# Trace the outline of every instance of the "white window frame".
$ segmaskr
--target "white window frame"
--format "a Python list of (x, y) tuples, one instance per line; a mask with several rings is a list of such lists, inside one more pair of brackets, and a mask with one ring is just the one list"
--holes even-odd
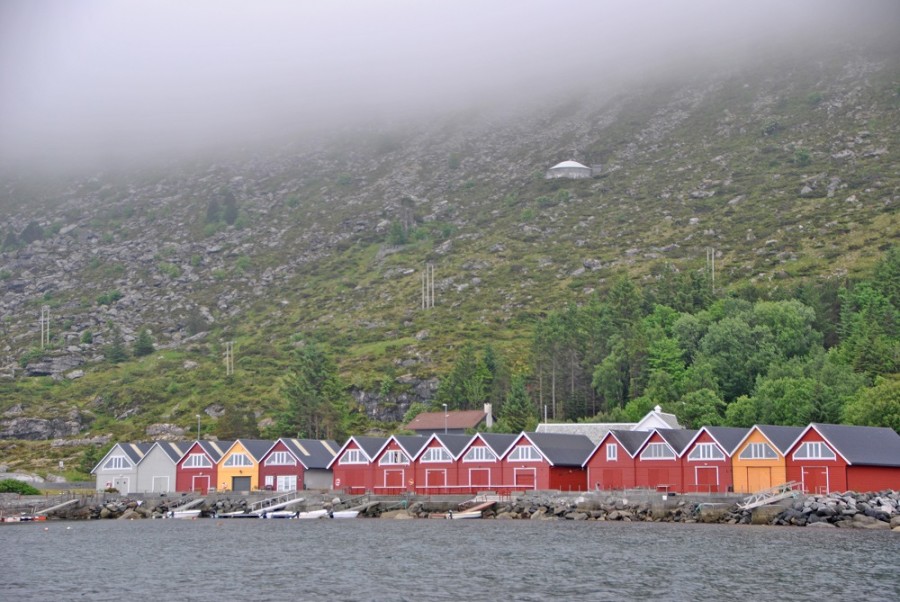
[(212, 462), (206, 454), (200, 453), (191, 453), (181, 466), (184, 468), (212, 468)]
[(648, 443), (641, 453), (640, 458), (642, 460), (654, 461), (659, 460), (675, 460), (677, 456), (668, 444), (659, 442)]
[(265, 466), (296, 466), (297, 462), (293, 455), (286, 451), (275, 451), (266, 459)]
[(508, 457), (508, 461), (525, 462), (539, 462), (543, 460), (542, 456), (533, 445), (521, 445), (514, 448), (510, 453)]
[(402, 450), (387, 450), (379, 460), (379, 465), (409, 465), (409, 458)]
[(362, 450), (357, 448), (351, 448), (353, 449), (348, 449), (342, 454), (338, 464), (367, 464), (368, 460)]
[(297, 475), (278, 475), (276, 481), (276, 491), (297, 491), (297, 481), (298, 483)]
[(618, 460), (618, 444), (610, 442), (605, 445), (606, 453), (606, 460), (614, 462)]
[(767, 442), (751, 442), (742, 450), (739, 456), (739, 459), (744, 460), (777, 460), (778, 456), (777, 452)]
[(709, 443), (705, 442), (696, 444), (688, 455), (688, 461), (724, 461), (727, 457), (715, 443)]
[(224, 467), (234, 467), (239, 468), (252, 467), (253, 464), (248, 455), (240, 452), (230, 455), (223, 464)]
[(128, 470), (134, 467), (132, 463), (125, 455), (116, 455), (109, 457), (103, 466), (103, 470)]
[(487, 446), (478, 445), (471, 447), (463, 457), (463, 462), (497, 462), (497, 455)]
[(444, 447), (433, 447), (425, 450), (420, 458), (420, 462), (425, 463), (449, 463), (453, 462), (452, 456)]
[(836, 455), (827, 444), (823, 442), (813, 441), (809, 441), (801, 444), (793, 455), (793, 459), (797, 459), (836, 460)]

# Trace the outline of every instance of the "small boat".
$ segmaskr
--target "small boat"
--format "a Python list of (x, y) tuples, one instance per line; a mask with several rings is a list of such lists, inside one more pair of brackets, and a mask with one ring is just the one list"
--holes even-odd
[(25, 514), (13, 516), (0, 517), (0, 522), (25, 522), (46, 521), (47, 517), (44, 515), (30, 515)]
[(342, 510), (340, 511), (334, 511), (331, 516), (331, 518), (338, 519), (346, 519), (357, 518), (359, 511), (357, 510)]
[(329, 511), (325, 509), (318, 510), (299, 512), (295, 515), (297, 519), (310, 519), (329, 518)]
[(289, 519), (297, 517), (297, 512), (293, 511), (281, 510), (276, 510), (263, 513), (261, 518), (272, 519)]
[(184, 510), (180, 511), (176, 510), (169, 511), (166, 516), (167, 518), (180, 519), (194, 519), (199, 517), (201, 510), (196, 508), (195, 510)]
[(446, 518), (455, 520), (468, 519), (482, 519), (482, 511), (467, 511), (455, 512), (451, 510), (447, 514)]

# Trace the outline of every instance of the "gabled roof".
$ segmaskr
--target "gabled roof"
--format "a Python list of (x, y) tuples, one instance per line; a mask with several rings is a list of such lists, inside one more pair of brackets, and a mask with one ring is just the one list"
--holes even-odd
[(180, 441), (181, 442), (165, 441), (157, 441), (148, 450), (144, 457), (146, 457), (154, 447), (159, 447), (174, 463), (178, 463), (184, 455), (192, 446), (192, 442)]
[(658, 428), (653, 431), (659, 434), (662, 438), (674, 451), (676, 455), (681, 456), (698, 432), (697, 430), (683, 429), (666, 429)]
[(720, 446), (727, 456), (731, 456), (749, 432), (750, 428), (738, 427), (703, 426), (696, 434), (687, 447), (690, 447), (700, 436), (704, 432), (708, 433), (713, 440)]
[(633, 459), (645, 441), (650, 437), (652, 433), (647, 431), (617, 430), (610, 430), (597, 444), (592, 452), (587, 456), (581, 466), (585, 467), (590, 460), (607, 441), (611, 438), (616, 439), (630, 457)]
[(487, 447), (493, 451), (498, 458), (502, 457), (506, 450), (518, 439), (520, 435), (503, 433), (477, 433), (470, 443), (474, 443), (475, 439), (479, 439), (483, 441)]
[(448, 452), (456, 460), (474, 437), (473, 435), (453, 434), (435, 433), (428, 437), (423, 445), (414, 459), (421, 455), (429, 446), (432, 440), (438, 441)]
[(390, 438), (397, 442), (398, 446), (404, 451), (411, 460), (417, 456), (424, 447), (429, 438), (423, 436), (417, 435), (415, 436), (393, 436)]
[(662, 412), (661, 406), (657, 405), (634, 426), (631, 430), (651, 430), (657, 428), (681, 429), (682, 428), (674, 414)]
[(761, 425), (754, 426), (775, 446), (782, 455), (786, 454), (794, 442), (800, 435), (803, 431), (805, 427), (787, 426)]
[(154, 443), (133, 443), (128, 442), (124, 443), (116, 443), (92, 469), (91, 474), (95, 473), (106, 461), (110, 456), (114, 455), (117, 450), (126, 456), (133, 465), (139, 463), (149, 450), (153, 447)]
[(303, 465), (305, 469), (326, 469), (335, 456), (338, 446), (336, 442), (331, 440), (321, 440), (286, 438), (281, 438), (272, 445), (265, 455), (267, 456), (280, 441), (296, 459)]
[(539, 423), (535, 432), (542, 433), (576, 434), (587, 436), (593, 443), (598, 443), (605, 437), (607, 433), (613, 430), (619, 430), (630, 429), (639, 423)]
[(209, 455), (213, 462), (217, 464), (234, 443), (232, 440), (214, 441), (210, 440), (203, 440), (198, 442), (203, 451)]
[(259, 463), (274, 443), (272, 440), (238, 439), (226, 450), (224, 455), (227, 455), (236, 444), (240, 443), (243, 448), (248, 452), (257, 463)]
[(840, 425), (813, 423), (803, 431), (791, 447), (792, 449), (803, 435), (811, 428), (816, 430), (830, 446), (834, 449), (851, 465), (890, 466), (895, 467), (900, 465), (900, 436), (892, 428), (863, 426)]
[[(588, 437), (581, 435), (572, 435), (552, 433), (534, 433), (522, 433), (517, 439), (524, 437), (528, 439), (548, 461), (553, 466), (580, 466), (594, 449), (594, 445)], [(515, 444), (514, 442), (503, 455), (505, 456)]]
[(464, 411), (448, 411), (445, 416), (445, 412), (424, 412), (419, 414), (403, 428), (410, 430), (417, 431), (439, 431), (445, 428), (450, 429), (464, 429), (475, 428), (485, 421), (487, 414), (481, 410), (466, 410)]
[(377, 456), (380, 451), (387, 443), (390, 438), (382, 437), (351, 436), (339, 450), (335, 454), (326, 467), (330, 469), (333, 465), (350, 445), (351, 443), (355, 444), (357, 448), (361, 450), (370, 463)]

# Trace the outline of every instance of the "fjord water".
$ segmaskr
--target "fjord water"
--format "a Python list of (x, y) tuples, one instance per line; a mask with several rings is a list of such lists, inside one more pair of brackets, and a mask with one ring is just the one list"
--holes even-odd
[(0, 562), (3, 600), (90, 600), (94, 601), (351, 600), (369, 601), (484, 600), (743, 600), (765, 598), (784, 600), (845, 599), (900, 600), (900, 537), (896, 533), (834, 529), (643, 523), (591, 523), (519, 521), (361, 520), (200, 520), (190, 521), (166, 520), (31, 523), (1, 526), (0, 531)]

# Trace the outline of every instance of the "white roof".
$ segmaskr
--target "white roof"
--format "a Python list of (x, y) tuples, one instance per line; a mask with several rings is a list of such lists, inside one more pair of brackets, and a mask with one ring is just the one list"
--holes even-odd
[(678, 429), (682, 428), (674, 414), (663, 413), (660, 406), (656, 406), (637, 423), (540, 423), (535, 432), (545, 433), (580, 434), (587, 436), (596, 444), (611, 430), (651, 431), (655, 428), (665, 428)]
[(589, 169), (584, 165), (577, 162), (569, 160), (570, 161), (564, 161), (552, 167), (551, 169), (564, 168), (578, 168)]

